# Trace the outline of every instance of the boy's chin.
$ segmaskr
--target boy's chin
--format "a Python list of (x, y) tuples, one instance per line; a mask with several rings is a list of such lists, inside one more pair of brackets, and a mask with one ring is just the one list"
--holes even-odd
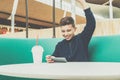
[(65, 40), (67, 40), (67, 41), (71, 40), (71, 38)]

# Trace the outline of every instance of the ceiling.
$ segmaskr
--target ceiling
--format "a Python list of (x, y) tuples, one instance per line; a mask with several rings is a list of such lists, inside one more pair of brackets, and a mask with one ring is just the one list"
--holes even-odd
[[(104, 4), (109, 5), (109, 0), (86, 0), (87, 2), (95, 4), (106, 5)], [(113, 4), (114, 7), (116, 7), (120, 8), (120, 0), (113, 0), (112, 4)]]
[[(42, 3), (40, 3), (34, 0), (28, 0), (28, 10), (29, 22), (30, 24), (34, 24), (39, 26), (48, 27), (52, 27), (53, 25), (53, 17), (52, 15), (53, 7), (47, 5)], [(14, 0), (0, 0), (0, 18), (3, 19), (9, 20), (12, 10), (12, 7)], [(19, 1), (15, 17), (15, 21), (24, 22), (26, 22), (26, 13), (25, 8), (26, 10), (25, 4), (25, 0), (19, 0)], [(57, 26), (59, 22), (59, 21), (63, 16), (64, 15), (64, 11), (60, 9), (56, 8), (55, 11), (56, 11), (55, 14), (55, 22)], [(85, 18), (81, 16), (76, 15), (77, 19), (76, 17), (76, 23), (85, 23)], [(72, 14), (68, 12), (67, 11), (66, 16), (70, 16)], [(2, 19), (1, 21), (3, 21)], [(36, 27), (35, 25), (34, 27)]]
[[(109, 19), (110, 15), (109, 17), (109, 8), (110, 10), (109, 5), (109, 0), (85, 0), (89, 3), (88, 4), (91, 8), (93, 12), (96, 16), (96, 19)], [(113, 17), (114, 19), (119, 18), (120, 18), (120, 0), (113, 0), (112, 5), (113, 3)], [(81, 7), (79, 3), (76, 4), (80, 7)], [(70, 0), (67, 0), (68, 3)]]
[[(29, 22), (30, 24), (34, 24), (33, 28), (34, 27), (39, 26), (48, 27), (52, 27), (53, 25), (52, 9), (54, 9), (50, 6), (46, 5), (42, 3), (39, 3), (33, 0), (28, 0), (28, 10)], [(105, 5), (109, 5), (108, 1), (110, 0), (85, 0), (90, 4), (92, 8), (94, 13), (101, 16), (106, 17), (106, 18), (110, 16), (108, 16), (109, 11), (108, 10), (108, 6)], [(8, 20), (9, 23), (10, 21), (9, 19), (12, 11), (13, 1), (15, 0), (0, 0), (0, 23), (4, 23), (3, 19), (4, 20)], [(25, 4), (25, 0), (19, 0), (17, 11), (15, 17), (15, 21), (17, 22), (21, 22), (25, 23), (26, 21), (26, 17)], [(120, 0), (113, 0), (113, 6), (115, 6), (114, 9), (114, 17), (115, 17), (119, 18), (120, 16)], [(56, 9), (56, 13), (55, 17), (56, 25), (58, 25), (59, 21), (64, 14), (64, 11), (57, 8)], [(76, 18), (76, 23), (85, 23), (85, 18), (81, 16), (76, 15), (77, 19)], [(71, 15), (71, 13), (67, 12), (67, 16)], [(65, 0), (68, 2), (71, 0)]]
[[(92, 7), (93, 12), (98, 15), (105, 18), (109, 18), (109, 0), (85, 0), (89, 3), (90, 3), (92, 4), (88, 4)], [(113, 6), (113, 18), (120, 18), (120, 0), (113, 0), (112, 4)], [(96, 7), (97, 7), (97, 8), (96, 9)]]
[[(109, 0), (86, 0), (86, 2), (94, 4), (97, 4), (102, 5), (107, 4), (108, 5), (109, 4)], [(120, 0), (113, 0), (112, 5), (113, 3), (113, 6), (120, 8)], [(63, 1), (70, 2), (70, 0), (69, 0), (65, 0)]]

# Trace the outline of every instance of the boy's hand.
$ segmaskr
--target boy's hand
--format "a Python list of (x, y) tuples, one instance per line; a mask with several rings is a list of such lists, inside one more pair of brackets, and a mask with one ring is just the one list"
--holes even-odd
[(51, 58), (54, 58), (54, 56), (48, 55), (47, 54), (46, 59), (47, 63), (54, 63), (54, 60)]
[(87, 4), (85, 0), (77, 0), (81, 5), (83, 9), (87, 9), (89, 6)]

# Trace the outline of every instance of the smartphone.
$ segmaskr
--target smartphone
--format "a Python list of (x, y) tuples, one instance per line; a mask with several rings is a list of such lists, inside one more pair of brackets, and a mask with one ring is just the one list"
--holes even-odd
[(67, 62), (66, 58), (62, 57), (56, 57), (52, 58), (54, 61), (55, 62), (66, 63)]

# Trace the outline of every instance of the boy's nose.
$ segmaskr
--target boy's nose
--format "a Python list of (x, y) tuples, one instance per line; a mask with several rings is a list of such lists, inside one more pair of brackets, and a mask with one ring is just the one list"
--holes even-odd
[(65, 32), (64, 35), (67, 36), (68, 34), (69, 33)]

